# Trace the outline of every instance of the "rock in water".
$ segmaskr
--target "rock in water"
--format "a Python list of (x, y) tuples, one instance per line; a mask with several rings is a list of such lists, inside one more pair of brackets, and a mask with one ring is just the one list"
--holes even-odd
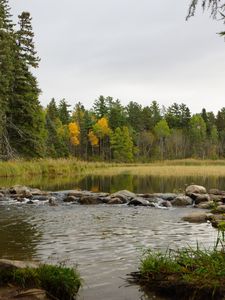
[(187, 187), (185, 191), (185, 192), (187, 196), (191, 196), (193, 194), (207, 194), (206, 188), (202, 186), (196, 185), (191, 185)]
[(188, 196), (186, 196), (182, 195), (184, 196), (179, 196), (175, 198), (175, 199), (171, 201), (171, 204), (174, 206), (183, 206), (183, 207), (185, 206), (192, 205), (192, 199)]
[(129, 206), (133, 205), (134, 206), (149, 206), (150, 204), (150, 202), (148, 200), (138, 197), (133, 199), (128, 203)]
[(188, 215), (183, 217), (182, 220), (185, 221), (193, 223), (201, 223), (206, 222), (210, 214), (208, 214), (204, 212), (196, 212), (192, 213)]

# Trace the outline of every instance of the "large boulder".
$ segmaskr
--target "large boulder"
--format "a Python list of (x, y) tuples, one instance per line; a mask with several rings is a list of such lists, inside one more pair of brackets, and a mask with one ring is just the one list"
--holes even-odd
[(196, 185), (191, 185), (187, 187), (185, 191), (185, 193), (187, 196), (191, 196), (193, 194), (207, 194), (206, 188), (202, 186)]
[(188, 196), (180, 195), (182, 196), (178, 196), (173, 200), (171, 202), (172, 205), (175, 206), (186, 207), (184, 206), (192, 205), (192, 199)]
[(118, 198), (122, 200), (124, 204), (125, 203), (126, 203), (130, 201), (131, 199), (136, 198), (136, 194), (133, 193), (127, 190), (123, 190), (116, 192), (110, 195), (111, 200), (113, 198)]

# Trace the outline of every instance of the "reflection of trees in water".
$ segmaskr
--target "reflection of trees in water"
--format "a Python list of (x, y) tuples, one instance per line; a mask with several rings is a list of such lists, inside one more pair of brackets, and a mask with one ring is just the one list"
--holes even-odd
[(208, 176), (198, 177), (177, 177), (173, 176), (169, 177), (145, 176), (138, 176), (127, 174), (122, 175), (112, 176), (88, 176), (81, 180), (78, 185), (82, 189), (96, 191), (103, 191), (112, 193), (116, 191), (126, 189), (138, 193), (171, 192), (183, 192), (185, 188), (185, 185), (193, 184), (204, 185), (207, 189), (214, 188), (225, 189), (225, 178), (221, 177), (212, 177)]
[(22, 219), (22, 216), (18, 216), (10, 217), (6, 219), (2, 212), (0, 212), (0, 257), (3, 258), (22, 260), (28, 260), (33, 258), (36, 252), (36, 246), (40, 240), (41, 236), (40, 232), (38, 232), (37, 228)]

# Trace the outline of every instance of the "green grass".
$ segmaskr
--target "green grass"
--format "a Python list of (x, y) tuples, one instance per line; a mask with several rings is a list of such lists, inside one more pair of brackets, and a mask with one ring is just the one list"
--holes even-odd
[(79, 273), (74, 269), (59, 265), (55, 266), (51, 265), (42, 265), (37, 268), (14, 269), (4, 270), (0, 270), (0, 286), (4, 286), (6, 284), (12, 284), (22, 288), (42, 288), (46, 290), (49, 295), (61, 300), (71, 300), (75, 298), (81, 285), (81, 279)]
[(225, 253), (215, 247), (213, 250), (202, 250), (197, 247), (197, 249), (190, 248), (174, 251), (168, 251), (164, 253), (148, 250), (141, 259), (140, 270), (137, 281), (143, 286), (150, 289), (155, 288), (165, 292), (169, 295), (173, 294), (175, 299), (180, 298), (180, 293), (183, 295), (181, 299), (222, 299), (221, 296), (225, 294)]

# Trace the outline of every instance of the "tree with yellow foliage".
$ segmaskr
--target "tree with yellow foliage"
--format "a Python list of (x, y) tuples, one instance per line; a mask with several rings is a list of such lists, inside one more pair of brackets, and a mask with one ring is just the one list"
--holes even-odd
[(77, 123), (76, 122), (72, 122), (68, 125), (70, 136), (70, 141), (72, 145), (76, 146), (80, 144), (80, 138), (79, 140), (80, 134), (80, 129)]
[(102, 159), (104, 159), (108, 156), (109, 156), (110, 151), (109, 142), (109, 138), (111, 131), (110, 126), (109, 128), (108, 119), (105, 117), (100, 118), (93, 127), (93, 132), (97, 137), (99, 140), (99, 155), (100, 155)]

